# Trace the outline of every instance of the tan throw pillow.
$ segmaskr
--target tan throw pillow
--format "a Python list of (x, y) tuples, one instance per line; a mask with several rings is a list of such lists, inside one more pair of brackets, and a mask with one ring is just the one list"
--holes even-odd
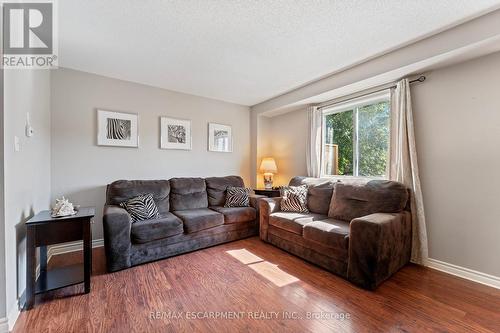
[(308, 189), (306, 185), (300, 186), (285, 186), (280, 188), (280, 194), (282, 198), (280, 207), (281, 211), (288, 212), (308, 213), (309, 211), (307, 205), (307, 197)]

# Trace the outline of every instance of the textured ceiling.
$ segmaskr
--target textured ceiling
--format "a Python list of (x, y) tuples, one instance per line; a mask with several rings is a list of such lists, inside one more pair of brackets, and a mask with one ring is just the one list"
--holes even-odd
[(65, 0), (59, 2), (59, 30), (60, 66), (76, 69), (125, 80), (246, 105), (253, 105), (375, 55), (382, 53), (498, 7), (500, 0), (345, 0), (341, 1), (287, 0), (238, 1), (234, 0), (174, 0), (170, 1), (150, 0)]

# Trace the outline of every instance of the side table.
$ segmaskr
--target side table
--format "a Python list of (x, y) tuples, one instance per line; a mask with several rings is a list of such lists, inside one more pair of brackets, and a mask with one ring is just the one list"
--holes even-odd
[(259, 195), (263, 195), (269, 197), (279, 197), (280, 195), (280, 190), (278, 189), (254, 189), (255, 194)]
[[(91, 245), (92, 239), (91, 226), (92, 220), (95, 214), (95, 208), (91, 207), (79, 208), (77, 214), (70, 216), (53, 218), (50, 211), (42, 211), (26, 222), (27, 230), (27, 254), (26, 299), (26, 309), (30, 309), (34, 306), (35, 295), (41, 293), (77, 284), (83, 282), (85, 293), (90, 293), (90, 279), (92, 267), (92, 250)], [(69, 242), (83, 239), (84, 265), (80, 264), (50, 269), (47, 269), (47, 246), (55, 244)], [(36, 248), (40, 247), (40, 273), (38, 279), (36, 277)]]

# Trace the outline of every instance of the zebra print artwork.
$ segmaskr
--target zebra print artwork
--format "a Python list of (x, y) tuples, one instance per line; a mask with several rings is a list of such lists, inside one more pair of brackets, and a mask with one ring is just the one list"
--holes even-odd
[(233, 145), (232, 140), (232, 130), (231, 126), (213, 123), (209, 123), (209, 143), (208, 147), (209, 151), (224, 152), (232, 152)]
[(281, 203), (281, 211), (288, 212), (308, 213), (307, 200), (308, 189), (306, 185), (300, 186), (284, 186), (280, 188), (280, 194), (282, 198)]
[(107, 125), (106, 138), (114, 140), (130, 140), (131, 136), (131, 120), (112, 118), (107, 118)]
[(229, 135), (228, 131), (222, 130), (216, 130), (214, 133), (214, 145), (218, 151), (224, 151), (228, 150), (229, 139)]
[(110, 111), (97, 109), (97, 144), (101, 146), (133, 147), (138, 147), (139, 140), (138, 129), (138, 114)]
[(226, 191), (226, 199), (224, 207), (247, 207), (250, 205), (249, 200), (249, 196), (252, 190), (248, 188), (242, 187), (228, 187)]
[(220, 139), (224, 140), (225, 139), (229, 136), (229, 134), (227, 130), (215, 130), (214, 132), (214, 136), (216, 140)]
[(133, 223), (145, 220), (155, 219), (160, 217), (156, 203), (154, 201), (152, 194), (144, 194), (130, 199), (124, 202), (120, 203), (121, 207), (127, 210), (131, 217)]
[(173, 143), (186, 143), (186, 129), (184, 126), (180, 125), (168, 125), (168, 142)]
[(161, 130), (160, 137), (160, 147), (163, 149), (176, 149), (191, 150), (191, 120), (166, 117), (160, 117), (160, 126)]

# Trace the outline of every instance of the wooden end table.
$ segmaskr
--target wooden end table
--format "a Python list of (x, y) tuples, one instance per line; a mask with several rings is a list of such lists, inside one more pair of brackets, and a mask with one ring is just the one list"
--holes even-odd
[[(90, 279), (92, 267), (92, 249), (91, 244), (92, 240), (91, 225), (95, 212), (95, 208), (91, 207), (79, 208), (77, 214), (70, 216), (53, 218), (50, 211), (42, 211), (26, 222), (27, 230), (27, 254), (26, 299), (26, 309), (30, 309), (34, 306), (35, 295), (41, 293), (81, 283), (83, 282), (85, 293), (90, 293)], [(84, 265), (79, 264), (51, 269), (47, 271), (47, 246), (55, 244), (69, 242), (83, 239)], [(38, 280), (36, 276), (36, 248), (40, 246), (40, 272)]]
[(254, 189), (255, 194), (258, 195), (263, 195), (269, 197), (280, 197), (280, 190), (278, 189)]

